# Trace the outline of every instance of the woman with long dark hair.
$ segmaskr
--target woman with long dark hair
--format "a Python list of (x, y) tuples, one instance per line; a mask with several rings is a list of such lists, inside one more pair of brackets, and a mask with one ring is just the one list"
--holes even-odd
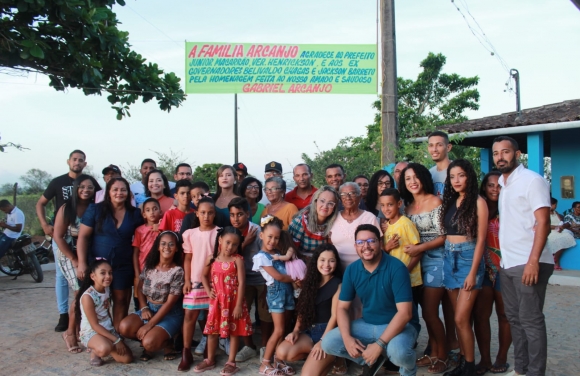
[(169, 183), (167, 178), (161, 170), (156, 169), (149, 172), (146, 177), (147, 185), (145, 188), (145, 193), (146, 197), (150, 197), (154, 198), (159, 202), (161, 211), (161, 216), (173, 206), (175, 201), (173, 195), (171, 195)]
[(380, 209), (380, 206), (378, 202), (379, 197), (384, 190), (388, 188), (394, 188), (395, 184), (393, 178), (386, 170), (380, 170), (375, 172), (370, 179), (368, 191), (365, 203), (367, 210), (371, 212), (380, 218), (384, 218)]
[(421, 265), (423, 284), (422, 296), (420, 302), (429, 337), (430, 354), (425, 354), (417, 360), (417, 367), (428, 367), (429, 373), (443, 373), (448, 367), (448, 356), (445, 332), (445, 328), (439, 316), (439, 306), (443, 299), (445, 292), (443, 285), (443, 259), (445, 236), (439, 221), (441, 209), (441, 201), (436, 195), (432, 194), (434, 186), (429, 170), (421, 164), (411, 163), (401, 171), (399, 186), (401, 196), (404, 201), (406, 214), (415, 225), (420, 235), (420, 244), (405, 246), (405, 252), (412, 257), (421, 255)]
[[(306, 361), (301, 371), (301, 375), (326, 375), (336, 358), (325, 353), (321, 347), (321, 340), (325, 334), (337, 326), (336, 311), (343, 273), (337, 248), (330, 244), (321, 244), (315, 251), (308, 264), (307, 272), (302, 284), (302, 290), (296, 307), (297, 319), (294, 329), (278, 346), (276, 350), (276, 359), (284, 361), (297, 361), (306, 358)], [(340, 374), (346, 373), (346, 366), (343, 359), (335, 367), (335, 373)]]
[(144, 348), (140, 359), (144, 361), (150, 360), (155, 352), (165, 347), (164, 360), (175, 360), (176, 354), (173, 350), (171, 340), (180, 332), (184, 316), (182, 305), (182, 293), (185, 275), (181, 263), (182, 246), (177, 234), (171, 231), (165, 231), (158, 235), (153, 244), (145, 261), (145, 266), (139, 278), (139, 283), (136, 287), (140, 309), (122, 320), (120, 326), (120, 334), (127, 338), (139, 340)]
[(461, 358), (457, 367), (444, 375), (449, 376), (475, 376), (474, 337), (471, 319), (474, 304), (481, 289), (484, 275), (484, 264), (483, 259), (488, 223), (488, 208), (486, 202), (479, 194), (477, 176), (470, 162), (463, 159), (453, 161), (448, 167), (443, 197), (442, 209), (440, 215), (440, 223), (446, 232), (445, 249), (443, 271), (444, 275), (443, 283), (451, 300), (455, 314), (455, 321), (460, 347)]
[[(57, 256), (55, 262), (65, 277), (70, 287), (76, 292), (79, 288), (79, 283), (77, 276), (78, 260), (76, 246), (78, 234), (82, 216), (90, 204), (94, 202), (96, 188), (98, 184), (94, 178), (88, 175), (82, 174), (75, 179), (73, 183), (73, 194), (60, 208), (55, 218), (54, 231), (54, 242), (56, 245), (55, 253)], [(70, 353), (78, 353), (83, 351), (78, 346), (74, 304), (71, 304), (69, 311), (69, 326), (62, 336)]]
[[(476, 375), (482, 375), (489, 371), (493, 373), (505, 373), (509, 367), (507, 360), (508, 351), (511, 344), (511, 335), (510, 326), (505, 313), (501, 290), (499, 274), (501, 258), (499, 239), (499, 221), (498, 200), (501, 187), (498, 182), (501, 175), (500, 171), (492, 171), (484, 176), (480, 189), (480, 194), (486, 201), (489, 213), (486, 246), (484, 257), (485, 271), (481, 291), (477, 297), (473, 311), (475, 335), (481, 356), (481, 360), (476, 369)], [(498, 319), (498, 331), (499, 347), (495, 362), (491, 364), (491, 352), (490, 348), (491, 334), (490, 319), (494, 303)]]
[(114, 278), (111, 285), (113, 305), (113, 324), (117, 330), (122, 319), (127, 316), (134, 277), (132, 239), (136, 228), (144, 222), (140, 210), (131, 205), (129, 183), (123, 178), (118, 177), (112, 179), (107, 183), (105, 197), (102, 203), (89, 205), (82, 218), (79, 232), (77, 249), (79, 264), (77, 272), (79, 279), (83, 279), (86, 273), (88, 262), (97, 257), (105, 258), (110, 262), (113, 269)]

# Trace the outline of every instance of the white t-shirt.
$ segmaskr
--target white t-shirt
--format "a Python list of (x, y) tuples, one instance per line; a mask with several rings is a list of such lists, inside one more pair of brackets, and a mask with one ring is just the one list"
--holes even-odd
[[(506, 185), (503, 174), (498, 180), (502, 188), (500, 192), (498, 208), (500, 215), (499, 244), (502, 255), (501, 266), (507, 269), (527, 263), (533, 246), (535, 221), (534, 212), (539, 209), (545, 207), (550, 208), (550, 188), (548, 182), (540, 175), (520, 165), (509, 175)], [(553, 255), (545, 247), (539, 261), (543, 263), (554, 264)]]
[(437, 170), (437, 166), (435, 164), (429, 171), (431, 174), (434, 186), (434, 190), (433, 194), (437, 196), (441, 199), (443, 198), (443, 194), (445, 185), (445, 181), (447, 176), (447, 169), (445, 169), (441, 171)]
[(258, 253), (253, 256), (253, 266), (252, 271), (259, 271), (265, 280), (267, 286), (273, 285), (275, 280), (270, 274), (263, 269), (263, 266), (273, 266), (272, 260), (270, 260), (267, 256), (262, 253)]
[(18, 224), (22, 224), (20, 232), (16, 232), (8, 229), (8, 228), (4, 229), (4, 234), (8, 237), (13, 239), (17, 239), (21, 234), (24, 228), (25, 218), (24, 214), (21, 210), (14, 206), (14, 209), (7, 215), (6, 222), (7, 225), (14, 226)]

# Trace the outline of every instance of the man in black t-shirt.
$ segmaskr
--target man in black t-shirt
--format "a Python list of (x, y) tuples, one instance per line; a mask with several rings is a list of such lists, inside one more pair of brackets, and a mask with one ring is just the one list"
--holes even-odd
[[(86, 165), (86, 157), (85, 153), (79, 150), (74, 150), (69, 156), (67, 163), (69, 167), (69, 172), (52, 180), (36, 204), (36, 212), (43, 230), (46, 235), (53, 236), (53, 226), (46, 220), (46, 206), (50, 201), (54, 199), (55, 216), (59, 209), (72, 194), (73, 184), (74, 180), (81, 174)], [(55, 331), (62, 332), (68, 328), (68, 283), (57, 264), (56, 271), (56, 279), (55, 286), (57, 302), (57, 306), (60, 314), (59, 324), (55, 327)], [(58, 250), (53, 240), (53, 251), (55, 254), (55, 260), (57, 260), (56, 250)], [(96, 191), (100, 190), (100, 186), (96, 186)]]

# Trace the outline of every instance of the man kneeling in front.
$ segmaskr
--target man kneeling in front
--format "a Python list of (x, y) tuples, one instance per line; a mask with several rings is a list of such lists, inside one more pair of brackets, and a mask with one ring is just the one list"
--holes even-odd
[[(355, 247), (360, 259), (348, 266), (344, 274), (337, 310), (338, 327), (329, 332), (322, 340), (322, 348), (326, 353), (351, 360), (363, 366), (363, 376), (374, 376), (388, 357), (391, 362), (400, 367), (400, 374), (404, 376), (415, 376), (417, 371), (414, 346), (420, 329), (417, 312), (413, 310), (412, 293), (409, 272), (402, 262), (382, 251), (380, 244), (380, 233), (378, 228), (373, 225), (364, 224), (357, 227), (355, 234)], [(352, 322), (349, 317), (349, 308), (355, 296), (359, 296), (363, 306), (363, 317)]]

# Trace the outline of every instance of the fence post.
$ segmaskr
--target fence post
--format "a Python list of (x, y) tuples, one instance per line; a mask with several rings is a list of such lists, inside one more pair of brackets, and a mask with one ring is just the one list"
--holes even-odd
[(18, 183), (14, 183), (13, 190), (13, 203), (11, 203), (15, 206), (17, 205), (16, 200), (17, 202), (17, 195)]

